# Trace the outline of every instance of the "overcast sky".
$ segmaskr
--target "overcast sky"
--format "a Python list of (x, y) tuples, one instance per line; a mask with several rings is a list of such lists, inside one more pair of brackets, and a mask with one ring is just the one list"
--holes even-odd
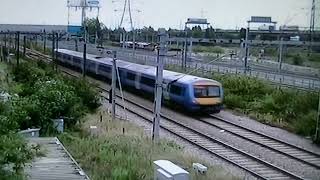
[[(167, 27), (180, 28), (188, 17), (203, 17), (208, 18), (209, 22), (216, 28), (232, 29), (241, 27), (245, 25), (250, 16), (272, 16), (273, 20), (278, 22), (278, 25), (286, 24), (291, 25), (298, 25), (304, 27), (309, 26), (310, 12), (311, 4), (312, 0), (131, 0), (133, 5), (133, 17), (136, 28), (150, 25), (156, 28), (163, 27)], [(66, 5), (68, 0), (1, 0), (0, 13), (0, 24), (67, 24), (68, 11)], [(100, 20), (109, 27), (114, 27), (118, 25), (120, 20), (121, 14), (118, 10), (123, 8), (123, 4), (124, 0), (100, 0), (102, 7), (100, 11)], [(80, 24), (80, 12), (79, 10), (71, 16), (71, 24)], [(129, 18), (125, 17), (125, 25), (129, 23)], [(87, 14), (90, 16), (95, 13)], [(140, 14), (137, 10), (141, 11)]]

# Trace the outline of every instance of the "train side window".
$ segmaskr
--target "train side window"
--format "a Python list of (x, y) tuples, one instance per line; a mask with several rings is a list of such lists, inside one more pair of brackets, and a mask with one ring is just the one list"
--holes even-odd
[(148, 86), (153, 87), (155, 86), (155, 80), (150, 78), (142, 77), (141, 80), (142, 83)]
[(100, 65), (99, 68), (100, 71), (109, 72), (111, 72), (111, 68), (104, 65)]
[(183, 94), (183, 88), (179, 86), (175, 85), (171, 85), (170, 88), (170, 93), (177, 95), (179, 95)]
[(81, 63), (81, 59), (79, 57), (75, 57), (74, 60), (74, 62), (80, 64)]
[(136, 78), (136, 74), (128, 72), (127, 75), (127, 79), (130, 80), (134, 81)]

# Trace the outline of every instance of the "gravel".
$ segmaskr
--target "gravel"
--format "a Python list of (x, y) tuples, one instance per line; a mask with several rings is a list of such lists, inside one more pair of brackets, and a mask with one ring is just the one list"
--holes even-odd
[(310, 138), (305, 138), (276, 127), (272, 127), (261, 123), (247, 117), (243, 116), (236, 115), (230, 111), (226, 110), (227, 111), (221, 111), (217, 116), (221, 117), (227, 120), (238, 124), (249, 128), (263, 133), (281, 140), (289, 143), (317, 153), (320, 154), (320, 147), (314, 144)]
[[(308, 179), (319, 179), (320, 175), (320, 171), (314, 168), (304, 164), (296, 160), (289, 159), (285, 156), (251, 142), (238, 137), (227, 132), (220, 131), (220, 129), (213, 127), (207, 125), (183, 114), (181, 114), (166, 108), (163, 108), (161, 112), (179, 121), (194, 127), (228, 144), (241, 149), (253, 155), (289, 171)], [(296, 140), (292, 142), (298, 142), (307, 144), (309, 148), (310, 147), (317, 148), (316, 146), (312, 145), (311, 141), (280, 129), (276, 128), (265, 125), (251, 119), (242, 117), (240, 121), (246, 124), (240, 124), (255, 130), (265, 132), (258, 128), (263, 126), (263, 130), (268, 131), (268, 133), (264, 133), (276, 137), (277, 132), (272, 129), (278, 129), (279, 132), (286, 133), (286, 137), (291, 137), (291, 139), (298, 138), (299, 141)], [(162, 137), (173, 137), (173, 140), (176, 140), (177, 144), (181, 144), (186, 147), (186, 150), (194, 154), (200, 154), (201, 158), (207, 159), (209, 157), (213, 157), (209, 153), (203, 152), (196, 147), (175, 136), (168, 132)], [(136, 96), (132, 95), (129, 93), (125, 93), (126, 98), (129, 98), (135, 102), (138, 102), (142, 105), (146, 107), (152, 108), (152, 102)], [(229, 112), (223, 111), (218, 115), (223, 118), (234, 122), (239, 121), (239, 117), (236, 116)], [(210, 160), (215, 164), (217, 164), (217, 158)], [(229, 165), (225, 165), (229, 163), (224, 163), (224, 168), (229, 169)], [(151, 130), (150, 126), (147, 130), (150, 135)], [(304, 147), (305, 148), (314, 151), (319, 152), (317, 150)], [(218, 164), (222, 164), (220, 158)], [(278, 135), (285, 137), (282, 133)], [(243, 178), (243, 173), (240, 173), (242, 176)], [(281, 140), (288, 141), (283, 139)]]

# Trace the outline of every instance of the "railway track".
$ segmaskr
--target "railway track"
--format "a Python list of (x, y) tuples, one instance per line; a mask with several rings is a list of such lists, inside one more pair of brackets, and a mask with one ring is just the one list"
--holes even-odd
[[(230, 163), (241, 168), (255, 176), (262, 179), (303, 179), (303, 178), (265, 161), (261, 159), (225, 143), (209, 135), (198, 130), (191, 126), (182, 123), (164, 115), (161, 115), (161, 128), (165, 130), (202, 149), (216, 156), (217, 156)], [(128, 103), (135, 107), (130, 107), (126, 106), (126, 110), (136, 115), (150, 123), (152, 123), (153, 111), (143, 106), (138, 103), (125, 98), (126, 103)], [(124, 107), (123, 103), (120, 96), (118, 96), (117, 106)], [(109, 93), (106, 89), (99, 87), (100, 90), (106, 93)], [(108, 97), (104, 94), (104, 98), (108, 99)]]
[(229, 121), (215, 115), (210, 115), (210, 118), (197, 118), (197, 120), (202, 122), (209, 126), (212, 126), (225, 131), (232, 134), (259, 145), (276, 152), (286, 156), (289, 158), (294, 159), (317, 169), (320, 169), (320, 154), (304, 149), (301, 147), (288, 143), (265, 134), (248, 128)]
[[(198, 130), (191, 126), (182, 123), (173, 119), (162, 114), (161, 117), (161, 128), (175, 135), (205, 151), (209, 153), (219, 157), (224, 160), (242, 169), (259, 178), (264, 179), (303, 179), (302, 177), (279, 167), (235, 147), (225, 143), (209, 135)], [(127, 111), (138, 116), (142, 119), (152, 124), (152, 117), (153, 111), (137, 103), (125, 98), (125, 102), (130, 104), (132, 106), (126, 108)], [(37, 59), (45, 57), (46, 61), (51, 61), (49, 56), (44, 56), (40, 53), (30, 51), (29, 56)], [(103, 92), (102, 97), (108, 99), (107, 95), (103, 95), (103, 93), (108, 93), (108, 90), (101, 87), (97, 87)], [(120, 101), (117, 101), (117, 105), (121, 107), (125, 107), (121, 99)], [(74, 74), (64, 70), (61, 71), (71, 76), (75, 76)], [(122, 98), (118, 96), (120, 99)]]

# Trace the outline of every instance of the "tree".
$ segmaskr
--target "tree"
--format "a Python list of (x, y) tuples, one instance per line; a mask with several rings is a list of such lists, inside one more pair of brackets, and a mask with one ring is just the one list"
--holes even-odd
[(98, 18), (94, 18), (90, 19), (86, 19), (85, 22), (85, 26), (87, 30), (87, 32), (89, 36), (90, 37), (94, 37), (95, 40), (97, 37), (97, 41), (99, 41), (101, 43), (103, 37), (102, 30), (106, 28), (106, 26), (101, 22), (100, 22)]
[(216, 38), (215, 33), (215, 31), (211, 25), (210, 27), (205, 30), (205, 38), (209, 38), (212, 39)]
[(203, 36), (203, 32), (200, 26), (196, 26), (192, 28), (192, 37), (197, 38), (202, 38)]

